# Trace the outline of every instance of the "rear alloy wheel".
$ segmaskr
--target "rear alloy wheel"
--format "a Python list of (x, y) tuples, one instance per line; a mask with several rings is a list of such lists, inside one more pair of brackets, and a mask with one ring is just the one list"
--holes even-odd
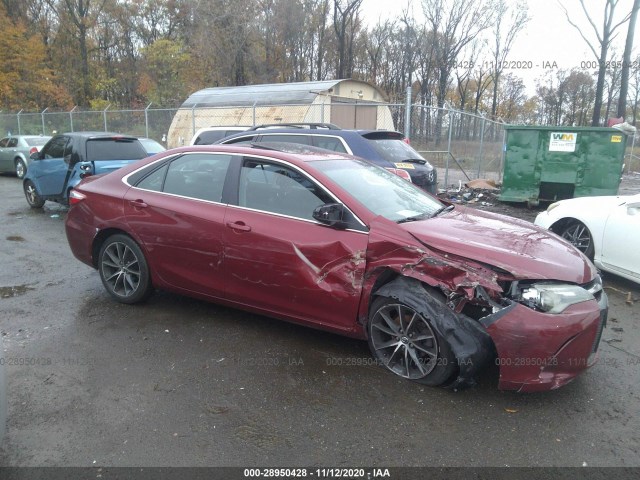
[(109, 294), (121, 303), (130, 304), (138, 303), (147, 299), (153, 291), (147, 263), (143, 253), (139, 246), (128, 236), (121, 234), (116, 234), (108, 238), (101, 247), (98, 262), (98, 268), (102, 282)]
[(26, 173), (27, 168), (26, 165), (23, 160), (19, 158), (15, 160), (15, 173), (18, 179), (23, 179)]
[(582, 223), (576, 220), (569, 223), (562, 228), (559, 233), (561, 237), (568, 241), (592, 261), (594, 257), (594, 248), (592, 236), (588, 228)]
[(430, 320), (410, 307), (396, 300), (380, 296), (372, 305), (368, 328), (368, 342), (372, 353), (377, 360), (396, 375), (431, 386), (437, 386), (446, 383), (457, 370), (457, 363), (446, 340), (439, 335), (432, 326)]
[(39, 195), (35, 186), (31, 180), (26, 180), (23, 187), (26, 199), (31, 208), (42, 208), (45, 202)]

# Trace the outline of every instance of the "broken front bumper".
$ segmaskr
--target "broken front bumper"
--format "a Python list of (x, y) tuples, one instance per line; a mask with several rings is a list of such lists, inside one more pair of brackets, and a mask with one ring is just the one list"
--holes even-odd
[(579, 374), (594, 364), (597, 359), (597, 351), (603, 329), (606, 323), (608, 308), (608, 299), (603, 291), (596, 299), (584, 302), (569, 307), (561, 314), (549, 314), (536, 311), (519, 304), (514, 304), (505, 312), (499, 312), (481, 320), (495, 344), (497, 352), (496, 362), (500, 370), (499, 389), (526, 392), (542, 391), (559, 388), (572, 380)]

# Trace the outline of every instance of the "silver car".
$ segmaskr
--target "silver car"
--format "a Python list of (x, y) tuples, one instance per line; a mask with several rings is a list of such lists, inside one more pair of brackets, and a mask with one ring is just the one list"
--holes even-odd
[(14, 172), (19, 179), (23, 178), (27, 170), (31, 154), (40, 150), (51, 137), (39, 135), (19, 135), (5, 137), (0, 140), (0, 172)]

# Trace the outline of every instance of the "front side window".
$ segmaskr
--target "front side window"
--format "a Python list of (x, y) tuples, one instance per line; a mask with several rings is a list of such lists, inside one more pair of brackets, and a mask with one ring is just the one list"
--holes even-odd
[(42, 158), (47, 159), (63, 158), (65, 155), (65, 149), (68, 150), (67, 145), (69, 138), (65, 136), (60, 136), (58, 137), (54, 137), (44, 148), (42, 152)]
[(6, 148), (8, 143), (9, 138), (2, 138), (4, 139), (0, 140), (0, 148)]
[(240, 175), (239, 198), (239, 206), (313, 221), (313, 211), (319, 206), (334, 202), (334, 199), (312, 180), (296, 170), (287, 166), (257, 159), (245, 159)]

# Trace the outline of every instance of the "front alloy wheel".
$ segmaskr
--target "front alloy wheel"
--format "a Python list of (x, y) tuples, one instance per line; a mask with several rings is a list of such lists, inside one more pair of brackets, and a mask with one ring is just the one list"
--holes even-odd
[(568, 241), (590, 259), (593, 260), (594, 256), (594, 248), (592, 236), (588, 228), (582, 223), (578, 221), (574, 221), (565, 226), (560, 233), (560, 236)]
[(40, 208), (44, 206), (45, 201), (39, 195), (35, 186), (33, 182), (27, 179), (24, 184), (24, 191), (26, 199), (28, 203), (31, 208)]
[(143, 301), (153, 292), (146, 260), (140, 248), (129, 236), (118, 234), (108, 238), (101, 248), (99, 256), (99, 270), (102, 282), (109, 294), (121, 303), (131, 304)]
[(392, 299), (381, 297), (374, 302), (368, 326), (368, 337), (370, 349), (377, 360), (394, 373), (405, 378), (433, 386), (445, 383), (455, 371), (457, 366), (454, 357), (446, 340), (440, 337), (434, 329), (428, 319), (410, 307)]

